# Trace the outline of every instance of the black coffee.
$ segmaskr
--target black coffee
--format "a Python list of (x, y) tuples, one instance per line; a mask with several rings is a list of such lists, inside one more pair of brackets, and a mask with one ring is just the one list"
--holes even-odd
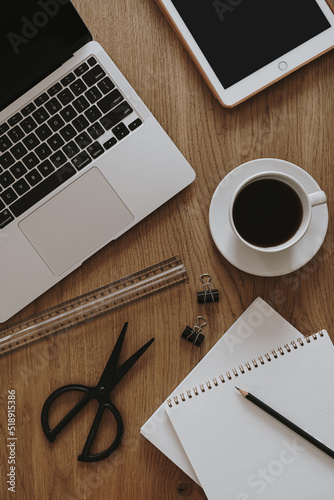
[(303, 211), (301, 200), (295, 191), (288, 185), (281, 181), (273, 179), (260, 179), (252, 182), (244, 187), (240, 193), (236, 197), (233, 208), (233, 220), (236, 228), (241, 237), (251, 244), (261, 247), (273, 247), (284, 243), (290, 239), (297, 231), (302, 221)]

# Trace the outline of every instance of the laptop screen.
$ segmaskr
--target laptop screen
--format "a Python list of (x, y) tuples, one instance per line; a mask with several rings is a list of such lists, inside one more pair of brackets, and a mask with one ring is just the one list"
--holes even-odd
[(77, 12), (69, 0), (4, 0), (1, 6), (0, 27), (0, 50), (2, 66), (0, 84), (0, 110), (5, 107), (49, 74), (69, 58), (77, 50), (93, 38)]

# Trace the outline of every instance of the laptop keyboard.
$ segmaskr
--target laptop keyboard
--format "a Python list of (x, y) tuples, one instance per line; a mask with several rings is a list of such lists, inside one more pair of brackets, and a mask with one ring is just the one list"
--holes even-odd
[(140, 126), (142, 122), (105, 71), (98, 63), (95, 57), (90, 58), (60, 80), (5, 122), (0, 124), (0, 229), (2, 229), (73, 176)]

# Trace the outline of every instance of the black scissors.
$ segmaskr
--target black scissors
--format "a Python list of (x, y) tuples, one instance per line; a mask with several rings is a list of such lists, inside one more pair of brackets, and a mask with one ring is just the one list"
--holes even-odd
[[(43, 430), (48, 440), (52, 443), (60, 431), (84, 408), (87, 403), (93, 399), (97, 399), (99, 403), (99, 407), (82, 452), (78, 457), (78, 461), (91, 462), (102, 460), (108, 457), (117, 449), (120, 444), (124, 429), (122, 418), (118, 410), (111, 401), (109, 395), (111, 391), (131, 368), (153, 342), (153, 338), (143, 346), (118, 368), (117, 365), (128, 324), (127, 321), (124, 325), (117, 341), (100, 379), (96, 387), (91, 387), (79, 384), (71, 384), (61, 387), (53, 392), (44, 403), (41, 415), (41, 421)], [(102, 452), (94, 454), (90, 453), (91, 447), (96, 436), (98, 428), (101, 422), (103, 414), (106, 408), (112, 413), (116, 421), (117, 427), (116, 436), (112, 444)], [(50, 407), (63, 393), (74, 391), (83, 392), (85, 395), (67, 414), (53, 429), (50, 429), (48, 418)]]

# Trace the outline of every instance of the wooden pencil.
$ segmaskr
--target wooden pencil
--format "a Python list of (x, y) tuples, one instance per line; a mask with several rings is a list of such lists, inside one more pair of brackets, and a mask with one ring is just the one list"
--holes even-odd
[(250, 393), (237, 387), (235, 388), (248, 400), (273, 417), (305, 439), (322, 451), (334, 459), (334, 451), (328, 447), (323, 443), (302, 429), (282, 415), (270, 407), (266, 404)]

